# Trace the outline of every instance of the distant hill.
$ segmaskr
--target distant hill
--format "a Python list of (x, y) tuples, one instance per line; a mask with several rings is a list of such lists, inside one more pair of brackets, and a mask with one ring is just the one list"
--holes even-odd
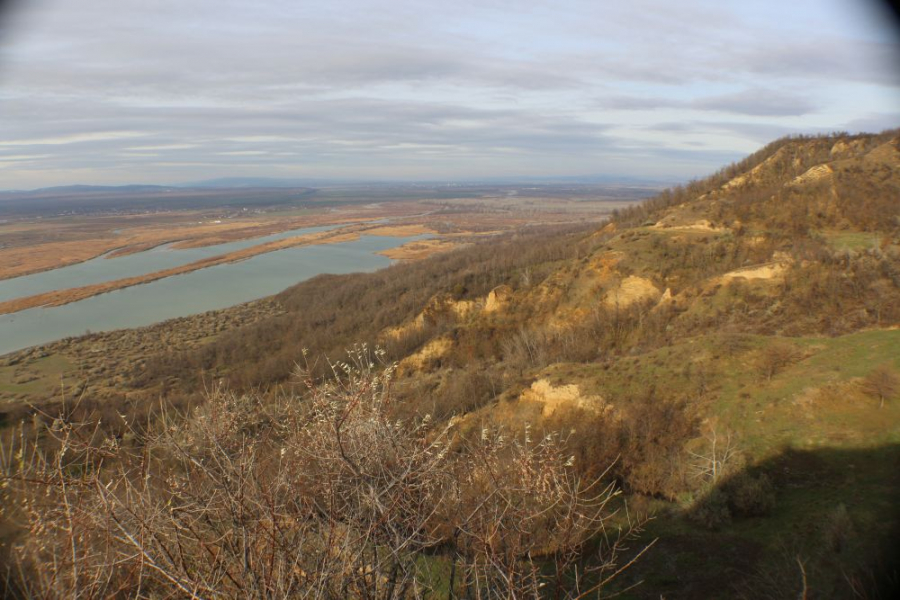
[(80, 214), (158, 210), (198, 209), (224, 207), (261, 207), (294, 204), (314, 191), (310, 188), (303, 187), (283, 188), (256, 188), (252, 187), (230, 188), (193, 188), (169, 186), (143, 185), (108, 186), (76, 185), (38, 189), (27, 191), (12, 191), (0, 192), (0, 216)]
[(315, 186), (336, 182), (322, 179), (295, 179), (240, 177), (230, 177), (226, 178), (219, 178), (186, 183), (179, 185), (179, 187), (190, 188), (291, 188)]
[(338, 186), (405, 187), (470, 186), (487, 185), (558, 184), (586, 184), (656, 186), (671, 182), (650, 178), (620, 176), (622, 175), (587, 175), (585, 176), (572, 176), (542, 177), (536, 176), (502, 177), (491, 177), (471, 180), (453, 181), (428, 180), (424, 181), (383, 180), (377, 181), (349, 179), (305, 178), (261, 178), (239, 177), (221, 178), (184, 183), (181, 187), (203, 188), (282, 187), (325, 187)]
[(168, 191), (178, 189), (171, 186), (147, 185), (133, 184), (135, 185), (109, 186), (87, 185), (75, 185), (40, 188), (31, 190), (19, 191), (14, 190), (8, 191), (0, 191), (0, 196), (27, 195), (37, 196), (66, 194), (75, 193), (122, 193), (145, 192), (153, 192)]

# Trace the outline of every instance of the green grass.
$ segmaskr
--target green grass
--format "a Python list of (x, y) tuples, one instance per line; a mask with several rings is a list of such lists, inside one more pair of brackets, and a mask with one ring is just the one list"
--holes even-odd
[[(645, 580), (645, 589), (624, 597), (681, 597), (732, 598), (738, 589), (762, 594), (771, 585), (779, 586), (779, 597), (794, 597), (799, 590), (798, 556), (807, 565), (811, 590), (816, 597), (831, 598), (851, 597), (847, 579), (868, 565), (883, 562), (889, 565), (895, 551), (894, 538), (900, 524), (895, 508), (900, 500), (900, 445), (887, 445), (867, 449), (847, 450), (825, 449), (809, 451), (786, 450), (753, 468), (768, 473), (777, 483), (777, 501), (773, 512), (765, 517), (739, 518), (715, 531), (706, 530), (678, 514), (676, 505), (663, 506), (658, 516), (648, 524), (644, 539), (660, 538), (657, 546), (635, 566), (627, 581)], [(834, 524), (839, 505), (844, 507), (851, 526), (838, 547), (834, 545)]]
[[(763, 459), (789, 445), (802, 448), (834, 447), (858, 448), (900, 442), (900, 397), (880, 408), (876, 400), (866, 397), (853, 382), (886, 361), (900, 372), (900, 330), (873, 330), (832, 338), (781, 338), (751, 335), (738, 336), (737, 350), (733, 339), (723, 335), (697, 337), (641, 355), (620, 358), (607, 370), (595, 365), (558, 364), (544, 372), (555, 385), (577, 383), (584, 394), (598, 394), (614, 406), (622, 407), (632, 398), (639, 396), (652, 386), (660, 395), (683, 398), (696, 404), (702, 416), (716, 421), (719, 426), (735, 432), (749, 455), (755, 459)], [(760, 354), (769, 346), (777, 343), (793, 344), (797, 349), (799, 360), (767, 380), (757, 366)], [(706, 391), (701, 397), (700, 376), (706, 377)], [(819, 397), (818, 391), (833, 389), (838, 393)]]
[[(18, 365), (0, 367), (0, 400), (7, 400), (10, 396), (25, 395), (39, 397), (47, 397), (59, 391), (61, 378), (73, 368), (69, 360), (62, 356), (56, 354)], [(32, 379), (31, 381), (23, 382), (24, 379)]]
[[(607, 370), (598, 365), (558, 364), (543, 373), (555, 384), (577, 383), (584, 394), (599, 394), (619, 410), (627, 410), (628, 402), (652, 386), (659, 396), (683, 397), (693, 403), (706, 427), (733, 431), (752, 471), (768, 473), (777, 486), (776, 510), (766, 517), (737, 519), (713, 533), (683, 517), (679, 504), (641, 498), (636, 501), (658, 515), (649, 524), (643, 540), (659, 537), (661, 541), (625, 581), (645, 580), (644, 588), (624, 597), (682, 597), (733, 598), (736, 583), (756, 589), (779, 584), (791, 594), (798, 579), (797, 555), (808, 563), (810, 581), (821, 597), (840, 597), (849, 593), (845, 579), (892, 551), (892, 538), (900, 528), (895, 508), (900, 502), (900, 396), (879, 409), (878, 401), (863, 395), (856, 382), (883, 362), (900, 371), (900, 330), (870, 330), (834, 338), (818, 337), (787, 338), (753, 335), (711, 335), (694, 338), (636, 356), (620, 357)], [(760, 354), (773, 344), (794, 344), (798, 359), (768, 380), (756, 366)], [(828, 532), (842, 504), (853, 526), (840, 552), (831, 546)], [(700, 397), (697, 382), (700, 372), (706, 372), (708, 393)], [(838, 393), (819, 395), (821, 389), (835, 389)]]
[(854, 251), (858, 251), (877, 247), (880, 242), (880, 236), (876, 234), (861, 232), (822, 232), (822, 234), (831, 246), (837, 250), (842, 251), (849, 250)]

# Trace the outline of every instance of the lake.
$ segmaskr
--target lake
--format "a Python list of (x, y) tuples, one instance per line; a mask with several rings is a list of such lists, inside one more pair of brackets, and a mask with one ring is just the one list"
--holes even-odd
[[(172, 318), (219, 309), (275, 294), (296, 283), (324, 273), (339, 274), (376, 270), (391, 264), (392, 260), (377, 253), (426, 236), (395, 237), (391, 236), (364, 236), (355, 241), (324, 245), (289, 248), (255, 256), (239, 262), (215, 266), (103, 294), (57, 307), (35, 308), (0, 316), (0, 354), (92, 331), (102, 331), (143, 326)], [(210, 256), (241, 248), (233, 244), (254, 245), (274, 238), (269, 236), (205, 248), (178, 250), (163, 247), (132, 255), (110, 259), (99, 259), (30, 276), (0, 281), (0, 290), (18, 281), (34, 277), (17, 289), (39, 289), (50, 281), (67, 281), (60, 287), (70, 287), (87, 284), (84, 279), (72, 279), (76, 274), (69, 269), (81, 269), (90, 277), (103, 278), (102, 264), (109, 262), (116, 276), (89, 281), (98, 282), (153, 271), (197, 260), (196, 252), (216, 249)], [(119, 261), (130, 260), (129, 267), (148, 270), (119, 275)], [(282, 238), (329, 228), (310, 228), (277, 234)], [(183, 262), (170, 263), (186, 259), (181, 253), (192, 253), (191, 257)], [(18, 297), (35, 292), (11, 296)]]
[(291, 230), (271, 235), (204, 247), (183, 249), (173, 249), (169, 243), (143, 252), (111, 258), (103, 256), (65, 267), (0, 281), (0, 302), (58, 290), (106, 282), (150, 273), (188, 264), (195, 261), (219, 255), (275, 240), (334, 229), (341, 226), (333, 225)]

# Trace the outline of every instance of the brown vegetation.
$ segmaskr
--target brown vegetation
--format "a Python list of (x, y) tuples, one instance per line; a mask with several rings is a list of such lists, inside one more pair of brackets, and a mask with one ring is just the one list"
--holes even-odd
[(132, 427), (127, 438), (106, 437), (61, 416), (34, 430), (34, 441), (23, 436), (4, 447), (2, 466), (4, 503), (23, 522), (26, 535), (13, 547), (9, 586), (20, 596), (39, 598), (173, 597), (207, 598), (419, 598), (439, 591), (457, 598), (520, 598), (549, 592), (560, 599), (595, 595), (628, 566), (617, 563), (620, 544), (634, 532), (627, 520), (613, 526), (615, 488), (578, 477), (563, 445), (553, 435), (533, 440), (486, 429), (474, 439), (459, 438), (450, 427), (425, 418), (400, 423), (390, 416), (392, 368), (380, 370), (373, 363), (379, 355), (357, 348), (345, 362), (332, 363), (338, 378), (320, 385), (307, 380), (307, 393), (263, 402), (257, 397), (215, 389), (206, 403), (184, 419), (164, 415), (159, 425), (140, 432)]
[(427, 240), (409, 242), (399, 247), (379, 252), (381, 254), (395, 260), (420, 260), (441, 252), (451, 250), (459, 246), (459, 242), (445, 239), (431, 239)]
[[(803, 571), (803, 586), (826, 598), (864, 589), (857, 577), (873, 564), (877, 525), (894, 532), (898, 523), (884, 509), (896, 503), (895, 447), (866, 451), (887, 461), (826, 456), (821, 447), (874, 432), (893, 440), (871, 411), (862, 411), (870, 429), (845, 427), (847, 402), (819, 400), (813, 415), (800, 397), (809, 389), (863, 391), (875, 399), (896, 396), (896, 364), (875, 369), (817, 363), (814, 347), (794, 336), (816, 336), (822, 346), (833, 336), (900, 326), (900, 207), (897, 203), (897, 131), (879, 136), (829, 136), (783, 139), (712, 177), (662, 194), (597, 232), (590, 225), (531, 228), (369, 274), (315, 277), (278, 295), (279, 312), (203, 344), (158, 353), (128, 372), (130, 424), (160, 400), (194, 411), (139, 441), (153, 460), (157, 487), (148, 497), (120, 471), (117, 479), (102, 479), (100, 468), (76, 474), (120, 491), (155, 521), (131, 520), (128, 531), (166, 532), (141, 546), (119, 538), (118, 557), (143, 555), (145, 548), (179, 583), (215, 569), (216, 583), (233, 595), (286, 581), (335, 597), (406, 593), (445, 577), (441, 597), (478, 597), (482, 583), (495, 592), (531, 590), (542, 582), (574, 596), (573, 562), (600, 539), (535, 515), (556, 515), (532, 489), (557, 490), (558, 481), (603, 481), (645, 505), (661, 507), (657, 523), (672, 540), (654, 568), (663, 572), (648, 595), (732, 596), (739, 578), (749, 597), (776, 597), (796, 588), (798, 564)], [(401, 367), (366, 390), (351, 364), (328, 362), (357, 340), (383, 340), (384, 359)], [(47, 545), (60, 557), (72, 546), (59, 478), (47, 466), (55, 513), (31, 513), (33, 525), (56, 513), (60, 527)], [(277, 548), (293, 544), (320, 562), (291, 572)], [(433, 230), (456, 234), (461, 202), (443, 205)], [(131, 431), (110, 415), (95, 435), (124, 441)], [(99, 534), (110, 533), (110, 517), (94, 502), (89, 522)], [(305, 382), (290, 377), (304, 348), (321, 359), (306, 365)], [(800, 439), (817, 446), (802, 461), (780, 446)], [(819, 496), (831, 512), (838, 497), (858, 503), (823, 520)], [(771, 568), (781, 543), (798, 544), (782, 567)], [(202, 499), (212, 512), (211, 523), (196, 523), (191, 516)], [(862, 551), (854, 528), (865, 522), (871, 543)], [(868, 505), (859, 504), (860, 488), (878, 496)], [(203, 401), (203, 389), (234, 390)], [(177, 514), (163, 511), (159, 497), (171, 499)], [(811, 371), (820, 375), (814, 383), (794, 381)], [(27, 552), (18, 556), (23, 565), (42, 556)], [(15, 494), (36, 496), (21, 480)], [(579, 547), (570, 553), (555, 532)], [(328, 588), (321, 577), (340, 582), (342, 589)], [(539, 473), (567, 474), (550, 482)], [(262, 549), (261, 536), (278, 542)], [(810, 429), (802, 438), (784, 432)], [(850, 190), (858, 182), (867, 199)]]
[(895, 397), (900, 391), (900, 378), (888, 362), (878, 366), (869, 373), (862, 381), (862, 389), (866, 394), (871, 396), (880, 401), (880, 407), (884, 407), (885, 401)]

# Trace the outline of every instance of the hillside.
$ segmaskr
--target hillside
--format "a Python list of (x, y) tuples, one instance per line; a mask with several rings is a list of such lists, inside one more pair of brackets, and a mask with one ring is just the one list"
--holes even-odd
[[(900, 130), (874, 135), (801, 137), (779, 140), (708, 178), (665, 192), (639, 206), (619, 212), (600, 230), (587, 226), (536, 227), (420, 261), (369, 274), (316, 277), (275, 297), (276, 309), (196, 343), (153, 354), (120, 375), (120, 389), (84, 399), (68, 416), (86, 420), (103, 413), (102, 430), (121, 439), (130, 431), (110, 410), (110, 402), (132, 422), (154, 416), (161, 398), (177, 410), (202, 409), (203, 389), (228, 389), (271, 399), (302, 392), (308, 383), (334, 380), (333, 363), (358, 341), (383, 348), (383, 359), (397, 365), (391, 376), (390, 418), (402, 423), (450, 424), (456, 444), (500, 429), (514, 437), (532, 431), (558, 434), (579, 475), (613, 483), (627, 502), (629, 514), (651, 516), (633, 549), (659, 539), (609, 590), (644, 581), (624, 596), (639, 598), (789, 598), (807, 589), (814, 598), (889, 597), (897, 589), (900, 525), (900, 379)], [(456, 569), (437, 552), (432, 570)], [(304, 364), (305, 380), (295, 378), (298, 363)]]

